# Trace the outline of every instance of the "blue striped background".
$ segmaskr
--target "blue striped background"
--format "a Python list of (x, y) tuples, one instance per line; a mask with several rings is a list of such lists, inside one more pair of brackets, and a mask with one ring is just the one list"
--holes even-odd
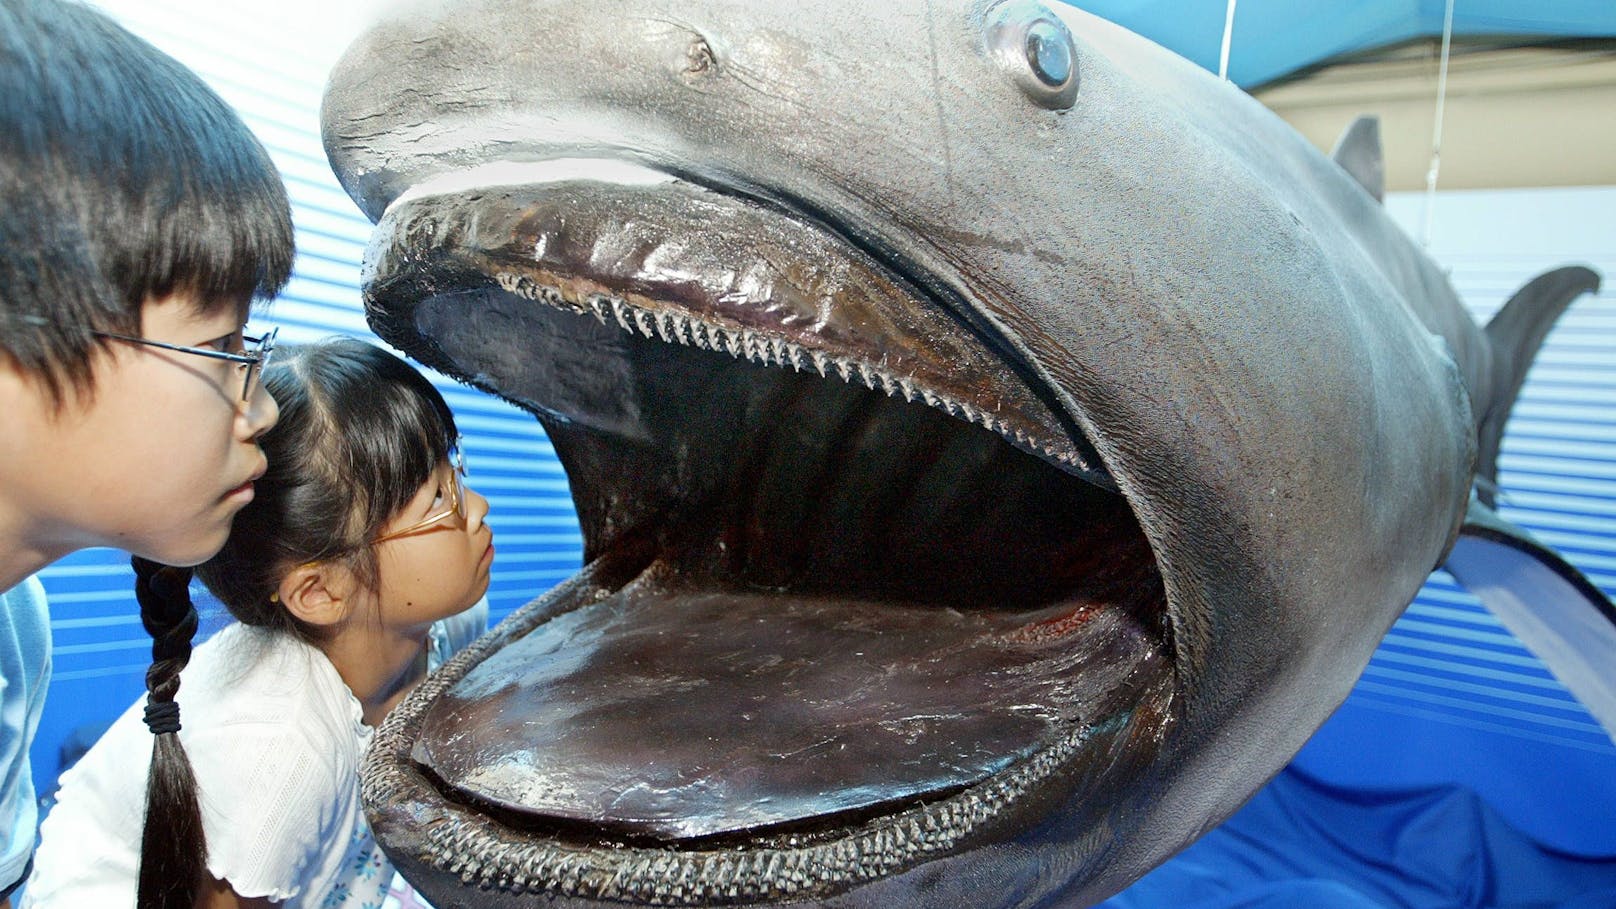
[[(1500, 461), (1501, 513), (1555, 548), (1609, 594), (1616, 595), (1616, 307), (1609, 294), (1579, 299), (1550, 335), (1526, 383), (1509, 424)], [(1444, 574), (1437, 574), (1385, 641), (1354, 696), (1363, 702), (1431, 711), (1502, 734), (1560, 744), (1616, 758), (1611, 739), (1549, 674), (1476, 600)], [(1616, 225), (1611, 220), (1616, 189), (1447, 192), (1438, 203), (1431, 253), (1451, 271), (1451, 278), (1477, 321), (1485, 321), (1528, 279), (1546, 268), (1569, 263), (1589, 264), (1616, 282)], [(1388, 201), (1392, 213), (1412, 227), (1424, 197), (1410, 193)]]
[[(1390, 780), (1465, 779), (1487, 786), (1486, 772), (1572, 773), (1580, 784), (1564, 794), (1520, 790), (1517, 816), (1574, 841), (1561, 822), (1567, 815), (1616, 818), (1616, 788), (1597, 781), (1616, 779), (1616, 748), (1589, 716), (1489, 613), (1444, 575), (1437, 575), (1388, 637), (1345, 706), (1302, 757), (1329, 775)], [(317, 110), (324, 75), (356, 15), (349, 9), (328, 29), (249, 6), (107, 0), (128, 25), (203, 74), (239, 110), (271, 150), (293, 194), (299, 246), (296, 277), (269, 314), (288, 341), (340, 332), (368, 337), (357, 290), (357, 264), (370, 229), (329, 173), (318, 139)], [(1609, 299), (1582, 300), (1551, 335), (1509, 427), (1502, 460), (1503, 512), (1561, 550), (1608, 592), (1616, 593), (1616, 308)], [(580, 564), (581, 542), (563, 474), (535, 421), (505, 404), (437, 377), (467, 437), (473, 485), (493, 502), (490, 520), (501, 540), (490, 596), (496, 620), (573, 571)], [(1616, 281), (1616, 188), (1442, 193), (1433, 250), (1479, 319), (1485, 318), (1534, 273), (1567, 261), (1591, 264)], [(149, 650), (129, 592), (131, 576), (124, 557), (108, 550), (75, 554), (41, 574), (52, 601), (56, 677), (33, 758), (42, 787), (50, 785), (59, 741), (78, 725), (107, 720), (138, 696)], [(1387, 206), (1406, 226), (1420, 224), (1420, 197), (1393, 195)]]

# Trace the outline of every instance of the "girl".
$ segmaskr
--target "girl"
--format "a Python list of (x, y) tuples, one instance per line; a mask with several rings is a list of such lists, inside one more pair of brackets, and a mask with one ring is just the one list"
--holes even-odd
[(219, 554), (197, 572), (238, 620), (190, 652), (197, 619), (187, 593), (188, 572), (136, 559), (137, 597), (154, 646), (146, 706), (132, 706), (63, 779), (24, 898), (26, 906), (137, 906), (141, 906), (380, 906), (393, 871), (370, 837), (359, 803), (357, 770), (374, 726), (434, 665), (484, 630), (492, 546), (485, 499), (465, 487), (453, 418), (441, 396), (417, 371), (389, 353), (349, 338), (280, 351), (263, 380), (282, 408), (280, 423), (262, 439), (270, 465)]

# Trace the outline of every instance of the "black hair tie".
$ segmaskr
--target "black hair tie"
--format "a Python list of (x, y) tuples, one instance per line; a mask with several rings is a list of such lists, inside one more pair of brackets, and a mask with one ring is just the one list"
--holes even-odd
[(174, 701), (152, 701), (148, 699), (144, 709), (144, 721), (153, 735), (180, 732), (180, 705)]

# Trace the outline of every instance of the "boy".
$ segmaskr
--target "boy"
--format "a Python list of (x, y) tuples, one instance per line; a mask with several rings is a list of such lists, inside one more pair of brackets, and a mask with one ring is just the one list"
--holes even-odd
[(293, 252), (289, 201), (270, 158), (233, 111), (190, 71), (90, 8), (57, 0), (6, 0), (0, 7), (0, 592), (0, 727), (0, 887), (5, 895), (24, 874), (33, 839), (33, 793), (25, 760), (49, 666), (48, 620), (37, 585), (19, 582), (50, 562), (85, 546), (113, 546), (172, 565), (194, 565), (216, 553), (265, 464), (256, 440), (276, 421), (277, 409), (256, 378), (271, 339), (243, 337), (250, 300), (274, 296), (289, 277)]

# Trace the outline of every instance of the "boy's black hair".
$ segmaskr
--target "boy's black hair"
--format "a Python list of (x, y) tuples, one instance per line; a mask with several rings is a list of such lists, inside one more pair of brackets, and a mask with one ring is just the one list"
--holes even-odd
[(193, 294), (205, 313), (233, 305), (244, 313), (251, 298), (271, 298), (290, 277), (294, 238), (286, 191), (269, 156), (232, 109), (187, 68), (90, 7), (59, 0), (7, 0), (0, 4), (0, 352), (43, 381), (54, 399), (67, 387), (88, 391), (95, 329), (138, 335), (142, 303), (178, 291)]

